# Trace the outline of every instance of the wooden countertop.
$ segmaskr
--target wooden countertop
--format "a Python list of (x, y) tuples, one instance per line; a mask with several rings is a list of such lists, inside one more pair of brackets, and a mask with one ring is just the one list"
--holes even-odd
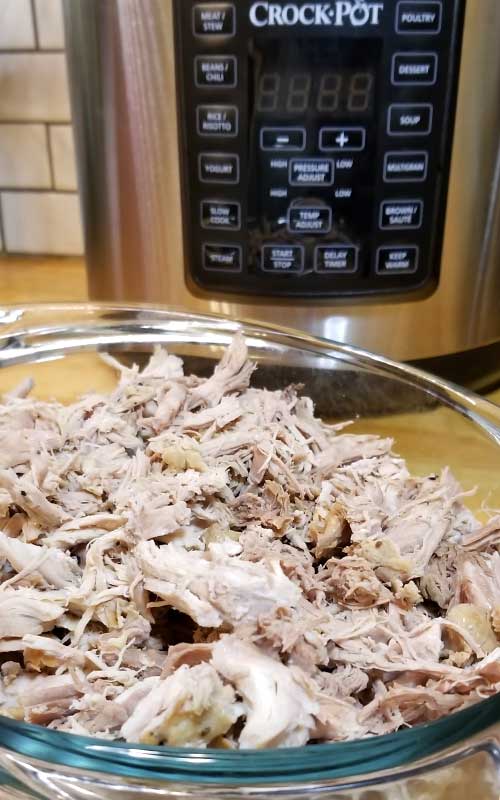
[[(480, 487), (476, 498), (469, 503), (476, 508), (483, 503), (490, 507), (500, 507), (500, 457), (494, 445), (485, 447), (484, 442), (468, 422), (448, 410), (442, 408), (435, 411), (417, 414), (395, 415), (385, 418), (365, 419), (355, 424), (355, 429), (393, 436), (396, 441), (395, 449), (408, 459), (410, 468), (418, 473), (435, 470), (445, 463), (449, 464), (466, 489), (470, 489), (476, 485)], [(15, 258), (0, 259), (0, 303), (8, 304), (59, 301), (84, 301), (88, 299), (83, 258)], [(105, 391), (114, 383), (114, 373), (94, 354), (78, 354), (65, 362), (64, 374), (59, 363), (57, 369), (58, 387), (54, 385), (54, 367), (52, 363), (40, 364), (30, 370), (36, 380), (36, 394), (44, 399), (56, 395), (62, 400), (68, 400), (90, 389)], [(26, 374), (26, 367), (9, 369), (9, 376), (0, 376), (0, 392), (5, 391)], [(500, 404), (500, 390), (491, 395), (490, 399)]]

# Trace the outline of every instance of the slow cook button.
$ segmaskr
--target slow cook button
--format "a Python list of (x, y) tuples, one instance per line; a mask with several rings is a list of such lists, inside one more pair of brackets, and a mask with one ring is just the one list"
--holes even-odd
[(204, 243), (202, 249), (202, 261), (204, 269), (213, 271), (236, 272), (241, 271), (242, 263), (242, 249), (240, 245), (225, 245)]
[(430, 134), (432, 127), (433, 105), (426, 103), (402, 104), (399, 103), (390, 105), (388, 113), (388, 134), (394, 136), (420, 136)]
[(205, 200), (201, 202), (201, 221), (202, 227), (209, 229), (215, 229), (238, 230), (241, 226), (240, 204), (236, 202), (229, 202), (214, 200)]
[(332, 223), (332, 212), (330, 208), (324, 207), (319, 207), (305, 206), (303, 207), (291, 207), (288, 212), (288, 230), (293, 233), (304, 233), (325, 234), (331, 231)]
[(383, 177), (385, 182), (421, 182), (425, 180), (427, 175), (428, 159), (428, 153), (425, 151), (394, 151), (385, 153), (384, 162)]
[(381, 202), (379, 224), (381, 229), (385, 230), (404, 229), (418, 229), (422, 226), (423, 200), (404, 200), (389, 200)]
[(432, 85), (436, 82), (437, 76), (437, 71), (438, 57), (436, 53), (395, 53), (392, 62), (392, 85)]
[(440, 0), (402, 0), (397, 4), (396, 11), (396, 18), (395, 22), (396, 32), (402, 34), (437, 34), (441, 31), (442, 3)]
[(352, 245), (329, 245), (327, 246), (316, 246), (314, 268), (317, 273), (346, 273), (353, 273), (357, 270), (358, 262), (358, 248)]
[(220, 183), (237, 184), (239, 180), (239, 159), (238, 155), (215, 153), (201, 153), (199, 156), (199, 177), (201, 182), (208, 183)]
[(235, 137), (238, 133), (238, 109), (236, 106), (222, 105), (202, 105), (197, 107), (197, 132), (201, 136)]
[(418, 257), (419, 251), (417, 246), (393, 246), (389, 247), (382, 247), (378, 248), (376, 258), (376, 274), (403, 273), (413, 273), (417, 271), (418, 265)]
[(237, 64), (235, 56), (223, 55), (215, 55), (211, 56), (206, 55), (195, 57), (195, 83), (198, 88), (234, 88), (237, 84)]
[(289, 169), (289, 181), (291, 186), (305, 186), (324, 187), (333, 185), (334, 179), (334, 164), (333, 159), (305, 158), (303, 159), (291, 159)]
[(193, 6), (193, 31), (196, 36), (210, 37), (213, 36), (231, 36), (235, 34), (235, 5), (228, 3), (204, 3)]
[(274, 244), (272, 245), (264, 245), (262, 249), (262, 269), (264, 272), (277, 273), (298, 273), (302, 272), (304, 264), (304, 248), (300, 245)]

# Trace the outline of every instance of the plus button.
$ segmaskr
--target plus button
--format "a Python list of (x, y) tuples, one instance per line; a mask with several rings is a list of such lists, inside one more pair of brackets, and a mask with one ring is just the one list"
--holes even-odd
[(335, 140), (338, 145), (343, 148), (348, 142), (349, 141), (349, 137), (342, 130), (341, 134), (338, 135)]

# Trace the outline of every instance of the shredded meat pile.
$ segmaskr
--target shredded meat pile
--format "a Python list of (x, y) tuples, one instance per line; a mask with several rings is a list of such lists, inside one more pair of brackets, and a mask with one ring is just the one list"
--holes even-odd
[(248, 387), (253, 370), (243, 337), (237, 336), (208, 380), (184, 374), (182, 360), (159, 349), (142, 372), (105, 357), (119, 373), (119, 384), (110, 396), (91, 394), (68, 406), (29, 399), (29, 382), (3, 400), (0, 410), (0, 591), (1, 711), (4, 715), (68, 732), (150, 744), (258, 749), (351, 739), (390, 732), (453, 712), (497, 692), (500, 687), (500, 516), (482, 527), (462, 503), (463, 493), (447, 469), (439, 475), (412, 477), (389, 439), (344, 433), (345, 425), (327, 425), (315, 417), (312, 401), (292, 388), (272, 392)]

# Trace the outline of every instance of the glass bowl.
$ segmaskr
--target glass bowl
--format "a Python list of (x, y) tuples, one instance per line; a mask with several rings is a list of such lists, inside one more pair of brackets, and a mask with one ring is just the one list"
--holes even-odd
[[(188, 368), (199, 373), (210, 371), (236, 331), (244, 332), (251, 357), (259, 364), (256, 383), (271, 388), (300, 382), (324, 419), (355, 419), (353, 430), (394, 436), (396, 451), (406, 458), (412, 471), (422, 475), (448, 464), (466, 490), (478, 485), (478, 491), (466, 500), (479, 516), (484, 508), (500, 507), (500, 408), (474, 394), (421, 371), (354, 348), (285, 329), (218, 317), (144, 306), (93, 305), (78, 304), (3, 309), (0, 313), (0, 392), (6, 392), (29, 374), (35, 381), (34, 396), (67, 402), (90, 390), (105, 391), (114, 386), (115, 374), (97, 355), (108, 351), (127, 361), (143, 362), (157, 343), (184, 358)], [(461, 800), (498, 798), (500, 769), (500, 695), (437, 721), (388, 735), (356, 741), (280, 750), (234, 752), (127, 745), (61, 733), (0, 717), (0, 798), (8, 799), (32, 797), (90, 800), (118, 797), (122, 800), (185, 797), (293, 797), (330, 796), (338, 800)]]

